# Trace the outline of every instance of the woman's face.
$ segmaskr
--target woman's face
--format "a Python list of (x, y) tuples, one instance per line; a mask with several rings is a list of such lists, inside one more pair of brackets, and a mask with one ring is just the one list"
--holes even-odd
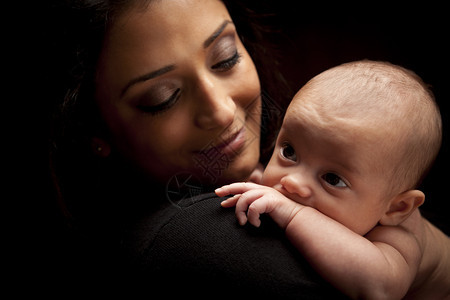
[(98, 65), (96, 99), (102, 115), (111, 133), (111, 142), (119, 152), (149, 174), (164, 182), (180, 172), (190, 172), (204, 182), (218, 184), (238, 180), (245, 180), (254, 169), (259, 159), (260, 124), (261, 110), (260, 85), (255, 66), (238, 37), (236, 30), (224, 4), (217, 0), (181, 0), (175, 1), (153, 1), (146, 9), (135, 8), (120, 16), (107, 33)]

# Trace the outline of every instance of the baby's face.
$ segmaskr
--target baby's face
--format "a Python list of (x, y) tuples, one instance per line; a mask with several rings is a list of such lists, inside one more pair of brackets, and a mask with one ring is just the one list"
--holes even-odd
[[(387, 208), (387, 200), (385, 194), (389, 177), (383, 171), (386, 168), (380, 167), (385, 162), (377, 149), (383, 141), (378, 137), (373, 135), (373, 130), (365, 130), (356, 124), (352, 124), (341, 128), (342, 124), (330, 118), (325, 119), (310, 107), (306, 109), (300, 104), (293, 102), (288, 110), (278, 137), (273, 155), (264, 173), (263, 184), (273, 187), (291, 199), (301, 204), (313, 207), (359, 234), (363, 235), (376, 225)], [(353, 125), (358, 129), (351, 130)]]

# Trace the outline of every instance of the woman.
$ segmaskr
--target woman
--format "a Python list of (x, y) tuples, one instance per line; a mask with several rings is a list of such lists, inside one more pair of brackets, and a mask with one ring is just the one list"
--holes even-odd
[[(276, 227), (270, 224), (258, 231), (242, 228), (235, 223), (233, 210), (220, 209), (220, 201), (209, 190), (225, 183), (250, 179), (258, 174), (259, 164), (266, 162), (273, 138), (284, 107), (279, 78), (271, 74), (270, 59), (259, 50), (268, 51), (257, 42), (261, 34), (248, 24), (249, 19), (239, 13), (244, 7), (230, 1), (207, 0), (163, 1), (79, 1), (62, 8), (61, 19), (71, 26), (63, 31), (67, 36), (69, 55), (61, 60), (72, 65), (61, 83), (67, 90), (55, 128), (52, 157), (53, 175), (62, 210), (69, 220), (78, 241), (67, 243), (77, 259), (72, 267), (83, 274), (83, 282), (91, 276), (121, 285), (131, 284), (170, 296), (209, 295), (212, 288), (231, 295), (253, 295), (320, 298), (339, 295), (310, 270)], [(259, 78), (256, 66), (269, 72), (261, 72)]]

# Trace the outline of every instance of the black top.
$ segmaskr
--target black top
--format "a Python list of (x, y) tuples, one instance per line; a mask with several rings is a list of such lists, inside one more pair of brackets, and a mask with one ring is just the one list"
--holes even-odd
[(264, 218), (260, 229), (250, 225), (241, 227), (237, 222), (233, 210), (220, 207), (220, 200), (215, 194), (211, 193), (182, 200), (176, 203), (168, 201), (161, 209), (145, 215), (128, 229), (122, 241), (132, 266), (126, 273), (131, 275), (134, 290), (144, 289), (167, 296), (195, 296), (206, 297), (228, 295), (235, 298), (244, 295), (269, 297), (305, 299), (338, 299), (343, 296), (322, 280), (311, 268), (305, 260), (286, 238), (283, 231), (269, 218)]

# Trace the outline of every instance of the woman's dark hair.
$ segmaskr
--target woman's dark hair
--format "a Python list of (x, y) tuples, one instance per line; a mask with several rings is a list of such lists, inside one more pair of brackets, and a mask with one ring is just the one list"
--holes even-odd
[[(54, 76), (50, 76), (55, 90), (51, 93), (54, 97), (53, 103), (55, 108), (51, 135), (50, 162), (57, 195), (63, 207), (67, 206), (67, 196), (73, 199), (85, 198), (84, 190), (94, 190), (98, 179), (94, 169), (105, 168), (108, 162), (100, 161), (93, 156), (90, 145), (92, 136), (108, 137), (94, 100), (94, 77), (96, 65), (101, 49), (104, 35), (109, 25), (113, 23), (116, 17), (131, 6), (140, 5), (146, 6), (150, 0), (68, 0), (66, 1), (56, 1), (51, 8), (52, 15), (49, 24), (53, 29), (50, 36), (54, 49), (53, 65), (50, 69)], [(272, 38), (277, 32), (271, 29), (276, 16), (272, 15), (267, 1), (222, 0), (229, 10), (243, 43), (254, 61), (260, 76), (263, 104), (261, 146), (262, 151), (261, 163), (267, 163), (273, 148), (273, 144), (283, 116), (285, 108), (291, 96), (288, 86), (279, 72)], [(65, 189), (71, 192), (65, 193)]]

